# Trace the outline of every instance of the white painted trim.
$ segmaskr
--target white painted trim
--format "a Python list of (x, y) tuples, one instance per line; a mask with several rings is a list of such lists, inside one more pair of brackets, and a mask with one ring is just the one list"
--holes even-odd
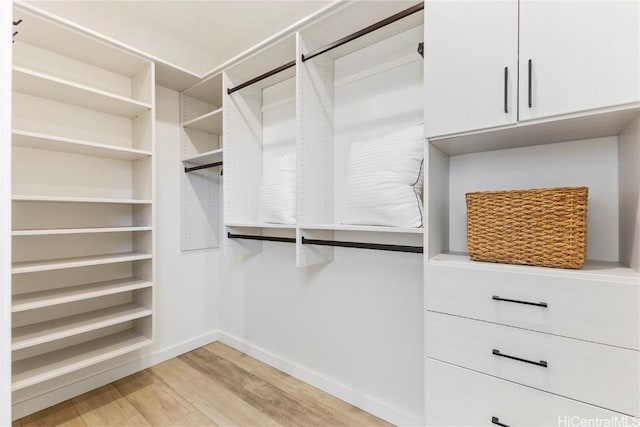
[[(170, 347), (145, 355), (141, 358), (127, 362), (122, 365), (96, 372), (91, 375), (71, 383), (52, 389), (23, 401), (15, 402), (13, 406), (13, 418), (17, 419), (74, 397), (160, 363), (218, 340), (218, 331), (213, 331), (182, 342)], [(2, 411), (0, 416), (6, 412)], [(1, 421), (0, 425), (4, 425)]]
[(289, 360), (283, 358), (234, 336), (222, 332), (218, 332), (219, 341), (307, 383), (320, 389), (340, 399), (398, 426), (424, 426), (424, 421), (421, 416), (409, 414), (356, 388), (341, 383)]
[(12, 0), (0, 1), (0, 34), (0, 92), (2, 96), (0, 100), (0, 426), (10, 425), (11, 421), (11, 258), (12, 254), (11, 247), (11, 151), (12, 71), (12, 18), (13, 14)]

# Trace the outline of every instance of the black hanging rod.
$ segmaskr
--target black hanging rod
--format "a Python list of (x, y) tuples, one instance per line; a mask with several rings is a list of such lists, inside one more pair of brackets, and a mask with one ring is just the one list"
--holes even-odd
[(183, 172), (187, 173), (203, 169), (215, 167), (224, 165), (222, 161), (218, 162), (200, 165), (192, 167), (185, 167)]
[(293, 243), (297, 242), (295, 238), (264, 236), (254, 235), (236, 234), (228, 232), (227, 236), (231, 239), (235, 239), (256, 240), (263, 241), (280, 242)]
[(296, 61), (295, 60), (273, 69), (246, 82), (232, 88), (227, 88), (227, 93), (230, 94), (236, 91), (244, 88), (264, 79), (281, 72), (296, 65)]
[(20, 24), (20, 23), (24, 20), (20, 19), (17, 21), (13, 21), (13, 25), (16, 26)]
[(402, 11), (360, 30), (311, 52), (307, 54), (302, 54), (302, 62), (313, 58), (345, 44), (372, 32), (424, 9), (424, 5), (422, 2)]
[(401, 245), (385, 244), (371, 243), (355, 242), (328, 240), (308, 239), (302, 236), (302, 244), (307, 244), (323, 246), (346, 247), (351, 248), (355, 248), (377, 250), (411, 253), (423, 253), (423, 247), (419, 246), (411, 246)]

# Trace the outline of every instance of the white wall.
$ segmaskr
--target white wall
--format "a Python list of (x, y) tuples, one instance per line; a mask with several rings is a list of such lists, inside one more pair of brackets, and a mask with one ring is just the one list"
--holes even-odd
[(10, 388), (11, 380), (11, 285), (11, 176), (11, 101), (12, 27), (12, 0), (0, 2), (0, 92), (2, 96), (0, 100), (0, 426), (10, 425), (11, 417), (11, 392)]
[(295, 267), (295, 246), (290, 244), (264, 242), (262, 253), (252, 256), (230, 257), (226, 259), (223, 279), (220, 283), (220, 302), (219, 311), (220, 339), (289, 373), (305, 380), (350, 402), (397, 424), (406, 425), (419, 424), (423, 414), (422, 256), (418, 254), (393, 253), (365, 250), (336, 248), (334, 262), (299, 269)]

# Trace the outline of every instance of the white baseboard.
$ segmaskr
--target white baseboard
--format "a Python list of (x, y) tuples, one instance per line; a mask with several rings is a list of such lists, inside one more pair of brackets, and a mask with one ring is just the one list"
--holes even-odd
[(125, 363), (119, 366), (108, 368), (78, 380), (60, 386), (22, 401), (14, 403), (12, 407), (12, 418), (15, 420), (100, 387), (162, 362), (218, 340), (218, 331), (213, 331), (182, 342), (167, 348), (145, 355), (141, 358)]
[(219, 341), (255, 358), (292, 376), (316, 387), (340, 399), (398, 426), (423, 426), (425, 422), (422, 418), (409, 414), (369, 395), (364, 392), (342, 384), (335, 380), (285, 359), (249, 343), (241, 339), (223, 332), (217, 332)]

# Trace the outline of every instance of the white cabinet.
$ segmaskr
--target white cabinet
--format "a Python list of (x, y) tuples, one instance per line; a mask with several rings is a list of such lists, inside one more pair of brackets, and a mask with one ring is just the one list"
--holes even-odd
[[(516, 122), (613, 107), (627, 106), (640, 102), (640, 29), (640, 4), (636, 1), (547, 2), (537, 1), (503, 2), (434, 2), (426, 2), (425, 49), (425, 120), (428, 138), (503, 126)], [(510, 74), (505, 78), (505, 66)]]
[[(640, 101), (640, 51), (638, 47), (640, 38), (640, 3), (636, 1), (543, 2), (523, 1), (520, 5), (520, 102), (519, 119), (526, 120), (632, 103)], [(532, 84), (529, 96), (529, 79)], [(531, 75), (528, 69), (531, 60)]]
[(516, 123), (517, 116), (518, 1), (494, 2), (451, 2), (429, 1), (425, 5), (425, 46), (424, 50), (425, 64), (425, 126), (427, 135), (444, 135), (466, 130), (480, 129)]

